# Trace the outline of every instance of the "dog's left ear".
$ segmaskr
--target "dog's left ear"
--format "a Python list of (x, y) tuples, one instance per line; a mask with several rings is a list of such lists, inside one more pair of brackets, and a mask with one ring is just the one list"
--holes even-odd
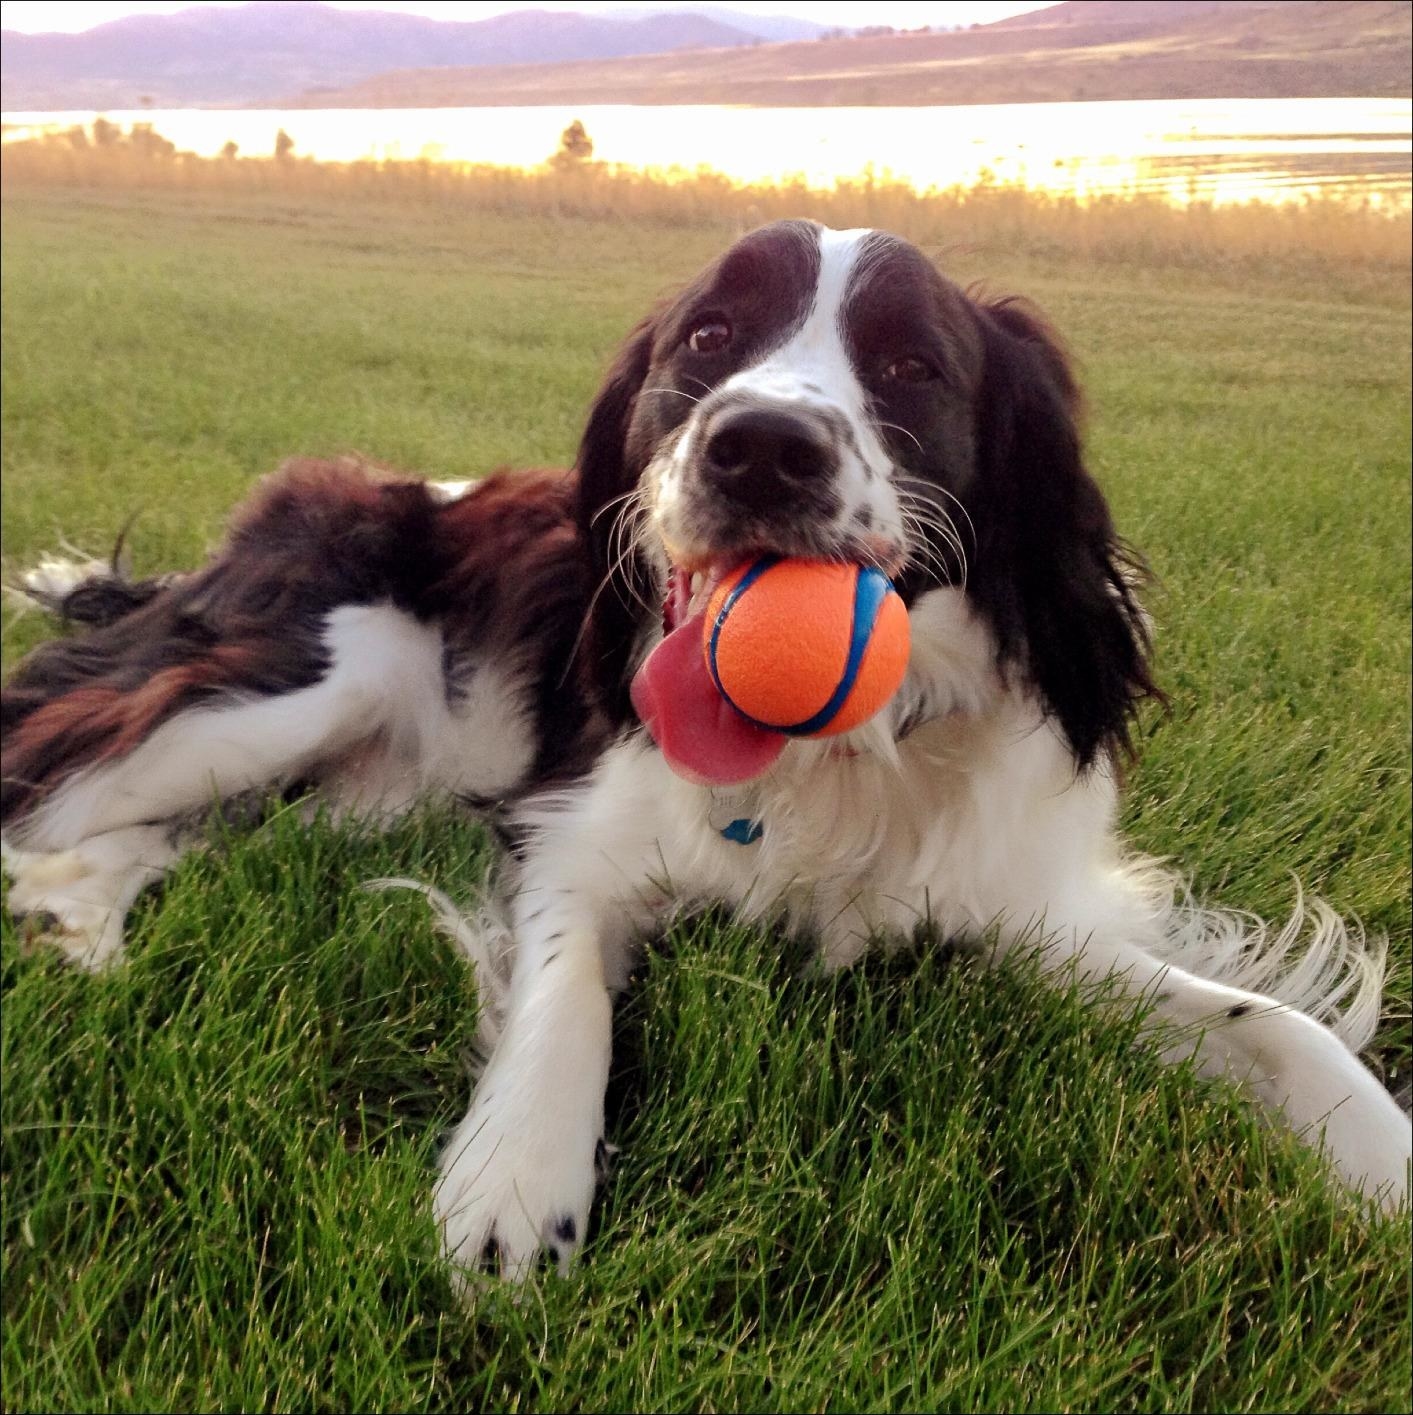
[(627, 441), (637, 399), (650, 365), (656, 322), (650, 319), (636, 327), (619, 353), (593, 403), (577, 457), (578, 492), (577, 519), (590, 560), (592, 595), (582, 647), (585, 665), (603, 706), (617, 724), (629, 720), (632, 714), (627, 671), (642, 604), (650, 601), (651, 578), (618, 524), (632, 513), (631, 495), (643, 470), (631, 460)]
[(1039, 316), (1019, 301), (1007, 300), (975, 305), (985, 349), (985, 371), (977, 411), (978, 481), (970, 508), (978, 544), (967, 586), (994, 629), (1003, 663), (1019, 665), (1035, 683), (1046, 709), (1062, 728), (1080, 768), (1131, 750), (1130, 720), (1140, 699), (1159, 695), (1148, 670), (1149, 631), (1133, 592), (1143, 564), (1118, 540), (1104, 496), (1083, 465), (1079, 427), (1079, 394), (1063, 349)]

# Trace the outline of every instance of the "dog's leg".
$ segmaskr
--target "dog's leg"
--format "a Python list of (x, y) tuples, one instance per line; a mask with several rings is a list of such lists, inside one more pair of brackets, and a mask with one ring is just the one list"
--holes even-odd
[(71, 849), (44, 854), (4, 848), (4, 871), (13, 879), (7, 902), (14, 919), (34, 935), (54, 944), (74, 963), (95, 970), (115, 960), (121, 954), (125, 916), (141, 892), (161, 878), (190, 844), (176, 827), (136, 826), (92, 837)]
[(444, 1152), (433, 1202), (448, 1256), (462, 1269), (482, 1268), (518, 1280), (527, 1276), (541, 1251), (563, 1272), (584, 1240), (603, 1147), (604, 1105), (611, 1045), (611, 1003), (606, 985), (600, 933), (579, 898), (523, 889), (515, 904), (515, 957), (499, 1041), (477, 1088), (468, 1113), (456, 1128)]
[(1072, 959), (1081, 978), (1117, 977), (1129, 994), (1151, 1001), (1166, 1061), (1194, 1057), (1203, 1074), (1226, 1076), (1240, 1084), (1309, 1143), (1323, 1150), (1345, 1184), (1392, 1210), (1408, 1199), (1413, 1129), (1388, 1092), (1329, 1029), (1301, 1011), (1268, 996), (1201, 979), (1130, 944), (1115, 944), (1092, 938), (1075, 952), (1052, 944), (1042, 956), (1050, 970), (1067, 968)]
[(329, 614), (321, 641), (329, 663), (311, 686), (263, 696), (247, 695), (237, 683), (215, 700), (185, 709), (153, 729), (126, 753), (76, 771), (27, 815), (9, 827), (18, 848), (48, 851), (71, 849), (89, 838), (133, 825), (164, 821), (245, 791), (273, 789), (345, 753), (407, 712), (407, 700), (441, 690), (441, 641), (436, 631), (384, 606), (341, 606)]
[[(418, 790), (415, 723), (441, 710), (441, 643), (437, 631), (385, 606), (341, 606), (328, 614), (322, 644), (326, 659), (321, 675), (309, 687), (257, 697), (234, 686), (215, 699), (178, 711), (122, 754), (73, 771), (32, 810), (7, 823), (6, 868), (16, 882), (9, 899), (14, 912), (51, 917), (56, 928), (40, 928), (77, 960), (91, 967), (113, 960), (121, 949), (123, 916), (142, 889), (158, 878), (198, 836), (184, 818), (249, 791), (263, 795), (331, 764), (339, 790), (368, 812), (378, 804), (378, 792), (400, 789), (391, 806), (404, 809)], [(415, 719), (408, 762), (400, 778), (380, 765), (387, 751), (356, 752), (358, 744), (395, 729), (408, 717)], [(83, 687), (53, 701), (61, 714), (72, 699), (84, 703)], [(373, 778), (368, 792), (357, 790), (360, 768)]]

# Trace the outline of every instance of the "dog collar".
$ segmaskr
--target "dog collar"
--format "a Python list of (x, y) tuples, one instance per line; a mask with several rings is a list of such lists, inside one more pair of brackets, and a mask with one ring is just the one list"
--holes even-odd
[(751, 845), (761, 838), (764, 828), (762, 822), (746, 817), (741, 817), (733, 820), (718, 833), (725, 839), (738, 845)]

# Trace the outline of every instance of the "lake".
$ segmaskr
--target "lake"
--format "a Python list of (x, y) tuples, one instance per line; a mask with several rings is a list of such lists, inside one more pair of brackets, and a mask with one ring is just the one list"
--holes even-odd
[[(1367, 197), (1378, 204), (1409, 205), (1413, 140), (1413, 99), (1316, 98), (1171, 100), (911, 108), (798, 108), (582, 106), (406, 109), (142, 110), (104, 115), (123, 126), (145, 121), (180, 147), (209, 157), (233, 140), (245, 156), (269, 155), (281, 127), (295, 140), (295, 155), (333, 161), (424, 158), (525, 167), (539, 164), (558, 147), (561, 131), (575, 117), (585, 124), (598, 159), (637, 168), (692, 172), (704, 165), (743, 182), (798, 176), (820, 187), (870, 170), (923, 189), (992, 181), (1088, 195), (1141, 190), (1157, 192), (1177, 201), (1284, 200), (1333, 191)], [(94, 113), (3, 114), (7, 140), (43, 129), (92, 123)]]

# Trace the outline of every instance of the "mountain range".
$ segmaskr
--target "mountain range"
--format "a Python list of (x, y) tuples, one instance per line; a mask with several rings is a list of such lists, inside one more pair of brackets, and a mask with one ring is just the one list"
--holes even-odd
[(3, 34), (0, 85), (5, 111), (155, 107), (439, 107), (568, 104), (733, 104), (763, 106), (938, 105), (1138, 99), (1281, 97), (1407, 97), (1413, 94), (1413, 6), (1403, 0), (1073, 0), (1005, 20), (958, 30), (842, 34), (806, 21), (765, 18), (713, 4), (697, 10), (587, 14), (523, 10), (476, 22), (453, 22), (383, 11), (351, 12), (304, 0), (265, 1), (241, 7), (130, 17), (75, 35)]
[(1109, 100), (1304, 97), (1409, 97), (1413, 90), (1413, 8), (1404, 0), (1070, 0), (1047, 9), (951, 32), (862, 33), (838, 38), (567, 63), (428, 69), (381, 74), (340, 92), (289, 97), (281, 107), (408, 107), (573, 104), (816, 106), (918, 106)]
[(344, 87), (388, 70), (447, 66), (468, 67), (624, 57), (693, 48), (727, 48), (815, 36), (827, 27), (806, 21), (761, 17), (710, 4), (699, 11), (621, 11), (604, 16), (528, 9), (467, 23), (385, 11), (349, 11), (306, 0), (260, 0), (237, 8), (191, 9), (169, 15), (134, 15), (75, 34), (29, 34), (6, 30), (0, 36), (0, 104), (6, 111), (243, 105), (276, 100), (312, 89)]

